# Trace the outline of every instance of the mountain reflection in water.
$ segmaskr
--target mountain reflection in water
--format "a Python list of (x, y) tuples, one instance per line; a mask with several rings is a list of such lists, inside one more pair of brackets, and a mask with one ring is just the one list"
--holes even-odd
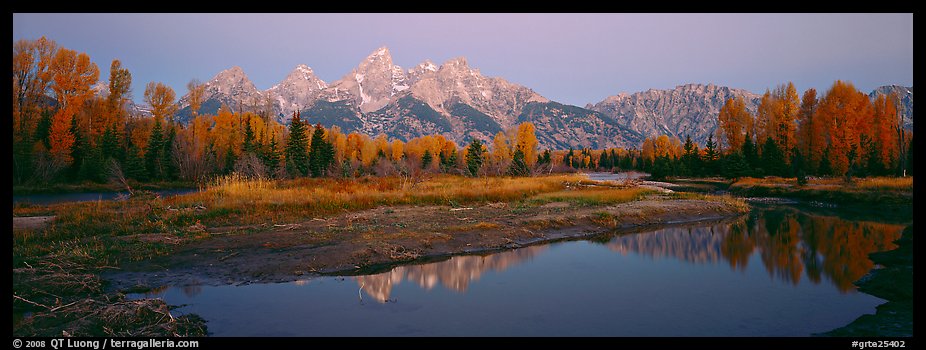
[[(756, 211), (739, 219), (719, 223), (666, 228), (651, 232), (616, 236), (603, 243), (611, 250), (624, 255), (632, 253), (657, 259), (672, 258), (689, 263), (698, 264), (726, 262), (733, 270), (745, 270), (752, 254), (758, 254), (769, 276), (796, 285), (802, 281), (802, 275), (817, 285), (824, 277), (844, 293), (856, 290), (852, 283), (871, 270), (874, 265), (867, 255), (873, 252), (894, 249), (893, 241), (899, 238), (904, 225), (859, 221), (850, 221), (833, 216), (816, 215), (785, 207), (770, 210)], [(422, 288), (430, 290), (439, 284), (448, 289), (462, 293), (466, 292), (470, 282), (478, 280), (487, 270), (501, 271), (527, 261), (548, 249), (546, 245), (539, 245), (483, 256), (457, 256), (441, 262), (418, 265), (399, 266), (386, 273), (355, 277), (358, 284), (367, 294), (380, 302), (389, 301), (393, 287), (405, 280), (416, 283)]]
[(409, 265), (397, 267), (388, 272), (374, 275), (356, 276), (357, 282), (368, 295), (381, 302), (385, 302), (390, 299), (392, 287), (406, 280), (417, 283), (422, 288), (429, 290), (439, 284), (448, 289), (460, 292), (465, 292), (470, 282), (478, 280), (487, 270), (503, 271), (512, 266), (528, 261), (535, 256), (548, 249), (548, 245), (536, 245), (484, 256), (477, 255), (463, 256), (456, 256), (445, 261), (420, 265)]

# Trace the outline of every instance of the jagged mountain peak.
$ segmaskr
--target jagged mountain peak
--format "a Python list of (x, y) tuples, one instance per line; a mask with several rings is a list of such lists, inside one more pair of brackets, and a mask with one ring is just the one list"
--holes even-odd
[(420, 63), (415, 67), (411, 69), (409, 69), (409, 73), (411, 73), (415, 71), (427, 71), (436, 72), (439, 68), (438, 66), (433, 63), (430, 59), (427, 59)]
[(624, 92), (607, 97), (602, 101), (587, 107), (614, 119), (618, 124), (645, 135), (651, 136), (665, 134), (681, 138), (690, 135), (695, 142), (704, 143), (708, 136), (715, 131), (717, 126), (716, 115), (728, 98), (743, 97), (750, 112), (755, 112), (760, 96), (748, 91), (714, 84), (686, 83), (671, 89), (651, 89), (630, 94)]
[(281, 121), (287, 122), (294, 111), (299, 111), (313, 104), (320, 92), (328, 86), (324, 81), (317, 77), (311, 67), (304, 64), (299, 64), (279, 83), (264, 92), (274, 104), (275, 112), (283, 117)]
[(466, 57), (462, 56), (458, 56), (450, 59), (445, 62), (442, 66), (442, 69), (445, 65), (447, 67), (462, 67), (469, 68), (469, 66)]

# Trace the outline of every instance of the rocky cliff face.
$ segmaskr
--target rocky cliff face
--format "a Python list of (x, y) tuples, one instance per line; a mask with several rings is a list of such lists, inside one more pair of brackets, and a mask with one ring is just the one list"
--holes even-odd
[(898, 85), (889, 85), (885, 86), (882, 86), (869, 93), (869, 97), (873, 100), (880, 94), (889, 95), (887, 94), (894, 93), (900, 100), (902, 108), (901, 112), (903, 116), (904, 124), (904, 129), (913, 130), (913, 87), (906, 87)]
[[(258, 90), (240, 67), (236, 66), (218, 73), (212, 80), (204, 83), (205, 89), (199, 113), (204, 114), (215, 114), (222, 105), (228, 106), (233, 111), (241, 111), (253, 109), (264, 101), (264, 94)], [(192, 112), (189, 106), (189, 95), (185, 94), (179, 101), (178, 122), (188, 122), (192, 116)]]
[(321, 93), (320, 98), (332, 102), (350, 100), (358, 107), (361, 113), (366, 113), (378, 110), (390, 102), (395, 100), (395, 95), (409, 88), (406, 74), (402, 68), (393, 64), (388, 48), (383, 47), (378, 49), (361, 62), (356, 68), (339, 80), (333, 83)]
[[(541, 148), (567, 149), (572, 148), (638, 147), (645, 137), (665, 134), (683, 139), (690, 134), (693, 141), (704, 144), (717, 127), (717, 116), (726, 99), (743, 97), (750, 112), (755, 113), (761, 96), (745, 90), (709, 84), (686, 84), (667, 90), (650, 90), (631, 94), (621, 93), (582, 108), (551, 101), (528, 88), (497, 77), (485, 77), (462, 57), (451, 59), (438, 66), (428, 59), (408, 70), (394, 64), (388, 48), (382, 47), (374, 51), (340, 80), (327, 84), (316, 76), (310, 67), (300, 64), (280, 83), (264, 91), (259, 91), (238, 66), (222, 71), (207, 83), (201, 113), (214, 113), (224, 104), (234, 111), (268, 111), (286, 125), (296, 110), (311, 124), (337, 125), (347, 132), (358, 131), (373, 136), (381, 133), (404, 140), (428, 134), (441, 134), (462, 146), (475, 137), (489, 143), (496, 133), (526, 121), (534, 122)], [(913, 88), (892, 85), (878, 88), (869, 95), (873, 98), (880, 93), (896, 92), (904, 105), (905, 127), (913, 128)], [(180, 108), (178, 121), (185, 122), (191, 117), (187, 95), (179, 100)]]
[(314, 71), (309, 67), (303, 64), (296, 67), (283, 81), (267, 90), (263, 94), (267, 96), (273, 103), (275, 115), (281, 115), (281, 119), (287, 123), (292, 116), (293, 112), (300, 111), (314, 104), (320, 92), (328, 86), (324, 81), (315, 76)]
[(646, 136), (654, 136), (664, 134), (678, 137), (683, 140), (689, 134), (693, 141), (704, 144), (708, 137), (718, 128), (717, 115), (728, 98), (743, 97), (749, 112), (755, 113), (761, 96), (748, 91), (710, 84), (685, 84), (670, 90), (660, 90), (652, 89), (631, 94), (623, 93), (608, 97), (599, 103), (586, 106), (586, 108), (599, 112), (612, 119), (619, 125)]

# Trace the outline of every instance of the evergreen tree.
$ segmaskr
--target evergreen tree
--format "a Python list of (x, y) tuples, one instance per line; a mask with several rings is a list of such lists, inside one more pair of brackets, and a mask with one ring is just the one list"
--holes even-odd
[(787, 176), (787, 165), (784, 159), (784, 155), (776, 142), (771, 137), (767, 137), (762, 149), (762, 164), (766, 174), (777, 176)]
[(287, 140), (285, 148), (285, 165), (287, 173), (292, 177), (307, 176), (309, 171), (307, 135), (305, 133), (305, 124), (300, 120), (297, 114), (292, 120), (289, 129), (289, 137)]
[(80, 165), (79, 177), (83, 179), (99, 183), (103, 183), (105, 180), (103, 172), (102, 173), (104, 166), (101, 149), (98, 147), (94, 147), (88, 144), (85, 148), (85, 153)]
[(161, 154), (161, 162), (162, 177), (167, 180), (173, 180), (177, 178), (179, 171), (178, 166), (175, 160), (175, 156), (173, 151), (173, 147), (176, 137), (176, 126), (172, 124), (168, 124), (167, 129), (167, 133), (162, 145)]
[(568, 153), (564, 156), (563, 163), (566, 164), (571, 167), (575, 167), (574, 163), (573, 165), (574, 150), (570, 147)]
[(134, 179), (138, 181), (147, 181), (147, 173), (144, 159), (140, 155), (140, 150), (132, 142), (128, 142), (129, 145), (126, 151), (125, 170), (125, 176), (128, 178)]
[(250, 153), (257, 154), (259, 145), (255, 143), (255, 137), (249, 121), (245, 122), (244, 138), (242, 148), (243, 153)]
[(334, 161), (334, 154), (332, 145), (324, 139), (324, 133), (325, 131), (321, 124), (316, 124), (314, 132), (311, 141), (308, 161), (309, 163), (309, 167), (312, 177), (320, 177), (324, 176), (328, 168)]
[(100, 141), (101, 155), (104, 160), (112, 158), (120, 161), (124, 161), (124, 157), (117, 133), (114, 126), (112, 127), (108, 127), (104, 132)]
[(703, 162), (705, 174), (710, 175), (717, 175), (717, 163), (719, 156), (716, 149), (716, 144), (713, 140), (712, 135), (709, 135), (709, 137), (705, 147), (706, 148), (705, 155)]
[(223, 174), (231, 174), (234, 170), (234, 166), (237, 161), (237, 157), (234, 153), (233, 148), (228, 148), (224, 157), (225, 163), (222, 170)]
[(151, 180), (159, 180), (161, 177), (161, 168), (160, 163), (162, 159), (161, 152), (163, 149), (163, 143), (162, 126), (159, 119), (155, 117), (155, 123), (147, 145), (144, 158), (145, 160), (145, 166), (147, 174), (147, 178)]
[(807, 181), (806, 161), (803, 155), (798, 148), (795, 148), (792, 154), (791, 159), (791, 170), (797, 180), (798, 185), (801, 186), (805, 185)]
[(33, 137), (35, 141), (41, 141), (47, 150), (51, 149), (50, 138), (50, 133), (52, 121), (52, 117), (50, 111), (43, 111), (39, 120), (37, 124), (34, 137)]
[(698, 156), (696, 152), (696, 147), (692, 141), (690, 135), (686, 135), (686, 140), (683, 146), (683, 150), (684, 152), (682, 156), (681, 162), (680, 162), (683, 166), (684, 171), (681, 171), (680, 174), (685, 175), (697, 175), (697, 171), (695, 161)]
[[(431, 163), (433, 161), (433, 157), (430, 151), (431, 150), (425, 150), (424, 154), (422, 156), (422, 169), (426, 169)], [(443, 154), (442, 152), (441, 155)]]
[(519, 147), (515, 152), (513, 156), (511, 164), (507, 172), (508, 175), (513, 176), (530, 176), (530, 169), (526, 163), (524, 154)]
[(484, 162), (484, 157), (483, 153), (482, 144), (479, 140), (474, 138), (468, 147), (468, 151), (466, 157), (466, 161), (467, 169), (471, 177), (476, 177), (480, 168), (481, 168)]
[(69, 169), (69, 176), (72, 181), (81, 181), (80, 168), (83, 162), (89, 143), (84, 138), (82, 133), (79, 128), (76, 116), (71, 118), (70, 133), (74, 135), (74, 141), (72, 145), (70, 154), (72, 159), (71, 165)]
[(606, 170), (610, 170), (611, 166), (611, 160), (608, 154), (608, 150), (604, 150), (599, 157), (598, 167)]
[(721, 163), (722, 171), (722, 175), (727, 178), (733, 178), (733, 179), (749, 175), (749, 167), (744, 157), (741, 152), (735, 151), (725, 157)]
[(262, 161), (268, 173), (271, 177), (275, 175), (280, 167), (281, 157), (281, 153), (277, 145), (275, 138), (271, 136), (266, 152), (263, 153)]
[(447, 171), (449, 171), (457, 167), (457, 163), (459, 157), (456, 151), (451, 151), (448, 153), (450, 153), (447, 160)]
[(654, 161), (651, 172), (651, 178), (658, 180), (662, 180), (666, 178), (671, 175), (671, 167), (669, 163), (670, 161), (668, 155), (664, 155), (655, 158)]
[(748, 176), (762, 176), (761, 166), (757, 148), (750, 134), (747, 133), (742, 146), (742, 153), (745, 160), (749, 169)]

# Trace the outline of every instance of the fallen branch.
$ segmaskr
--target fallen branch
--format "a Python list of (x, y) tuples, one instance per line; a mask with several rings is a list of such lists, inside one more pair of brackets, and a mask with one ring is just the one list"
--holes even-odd
[(219, 259), (219, 261), (223, 261), (234, 256), (238, 255), (240, 253), (236, 251)]
[(463, 207), (461, 208), (451, 208), (450, 211), (469, 210), (471, 210), (474, 208), (470, 207)]

